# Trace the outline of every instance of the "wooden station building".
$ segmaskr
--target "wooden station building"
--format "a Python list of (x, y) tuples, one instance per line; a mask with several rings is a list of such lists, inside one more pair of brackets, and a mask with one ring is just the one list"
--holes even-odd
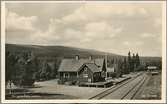
[(92, 83), (96, 82), (103, 81), (105, 80), (106, 68), (106, 60), (102, 58), (96, 59), (92, 59), (91, 55), (89, 58), (85, 59), (79, 59), (81, 58), (77, 55), (76, 54), (75, 58), (71, 59), (63, 59), (58, 70), (58, 72), (59, 80), (63, 82), (71, 81), (72, 82), (84, 83), (88, 82)]

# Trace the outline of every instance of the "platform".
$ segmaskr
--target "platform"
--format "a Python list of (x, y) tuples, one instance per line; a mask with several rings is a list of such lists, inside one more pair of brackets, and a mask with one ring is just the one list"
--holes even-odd
[(131, 78), (132, 77), (127, 77), (123, 78), (120, 78), (110, 79), (103, 82), (99, 82), (91, 83), (90, 82), (80, 83), (79, 86), (92, 87), (101, 87), (106, 88), (111, 86), (122, 82)]

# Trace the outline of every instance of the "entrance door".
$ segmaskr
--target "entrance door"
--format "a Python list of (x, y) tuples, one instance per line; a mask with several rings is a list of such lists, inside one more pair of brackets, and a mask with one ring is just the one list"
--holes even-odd
[(88, 78), (88, 82), (91, 82), (91, 78)]

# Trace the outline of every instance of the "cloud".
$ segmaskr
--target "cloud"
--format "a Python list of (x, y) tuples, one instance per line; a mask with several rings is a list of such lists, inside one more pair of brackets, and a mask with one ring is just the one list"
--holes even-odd
[(76, 41), (76, 40), (80, 40), (82, 38), (81, 34), (82, 36), (82, 32), (78, 30), (71, 28), (67, 28), (69, 29), (65, 29), (64, 35), (64, 39), (65, 38), (68, 40), (72, 39)]
[[(122, 54), (126, 50), (128, 53), (128, 50), (140, 50), (140, 52), (152, 54), (149, 50), (150, 46), (155, 46), (160, 47), (161, 39), (160, 40), (162, 27), (161, 20), (162, 15), (161, 10), (161, 5), (157, 4), (143, 3), (116, 3), (112, 4), (100, 3), (69, 3), (65, 4), (61, 3), (45, 4), (22, 4), (16, 5), (11, 3), (6, 6), (9, 10), (6, 9), (7, 13), (6, 18), (7, 42), (12, 43), (34, 44), (57, 45), (65, 45), (83, 48), (96, 49), (103, 51), (113, 51), (117, 53), (121, 52)], [(159, 39), (159, 42), (156, 40)], [(24, 35), (24, 39), (22, 38)]]
[(160, 27), (162, 24), (162, 18), (155, 18), (154, 20), (154, 24), (152, 24), (156, 27)]
[(137, 46), (143, 45), (145, 43), (141, 41), (136, 41), (135, 44)]
[(129, 41), (125, 41), (121, 44), (128, 46), (132, 45), (131, 44)]
[(139, 17), (143, 17), (148, 16), (148, 11), (144, 8), (136, 7), (136, 5), (130, 4), (116, 4), (112, 5), (108, 4), (98, 4), (94, 3), (96, 4), (87, 4), (80, 6), (81, 7), (77, 9), (72, 13), (71, 14), (64, 17), (63, 16), (63, 21), (71, 23), (77, 23), (81, 21), (84, 22), (91, 22), (89, 21), (93, 22), (97, 20), (111, 19), (112, 17), (117, 18), (122, 18), (123, 15), (124, 19), (126, 17), (130, 18), (130, 17), (132, 18), (137, 16)]
[(43, 32), (44, 31), (39, 31), (35, 33), (37, 37), (39, 37), (46, 40), (55, 39), (55, 41), (63, 41), (69, 43), (72, 41), (79, 42), (90, 42), (90, 41), (99, 39), (102, 40), (108, 38), (112, 38), (114, 37), (122, 31), (122, 28), (115, 27), (111, 26), (111, 24), (104, 22), (106, 21), (100, 22), (91, 22), (83, 25), (81, 29), (76, 28), (71, 26), (71, 23), (65, 23), (63, 19), (59, 19), (55, 18), (56, 19), (50, 19), (50, 21), (49, 26), (47, 30)]
[[(148, 14), (146, 9), (144, 8), (136, 8), (138, 7), (131, 5), (133, 4), (117, 4), (113, 5), (103, 4), (83, 4), (85, 5), (80, 5), (80, 7), (77, 6), (76, 10), (70, 11), (72, 12), (61, 17), (59, 16), (54, 16), (51, 18), (49, 18), (49, 21), (48, 26), (45, 30), (41, 30), (34, 27), (34, 25), (37, 20), (37, 16), (31, 16), (27, 17), (25, 16), (21, 16), (13, 12), (9, 11), (7, 19), (7, 29), (10, 30), (11, 28), (17, 30), (32, 30), (36, 31), (32, 34), (31, 33), (32, 38), (37, 37), (42, 39), (40, 40), (51, 40), (55, 39), (55, 41), (60, 40), (64, 41), (63, 40), (68, 42), (70, 40), (86, 42), (91, 41), (97, 39), (101, 39), (112, 38), (121, 33), (123, 30), (122, 26), (112, 23), (112, 19), (113, 17), (117, 17), (122, 18), (122, 14), (125, 17), (133, 17), (137, 15), (138, 16), (140, 15), (145, 16)], [(45, 8), (47, 6), (41, 5)], [(58, 5), (59, 8), (62, 5)], [(35, 5), (31, 6), (34, 7)]]
[(123, 41), (122, 44), (129, 47), (134, 47), (139, 46), (144, 44), (144, 42), (140, 41), (132, 41), (134, 42), (130, 41)]
[(139, 8), (139, 13), (143, 15), (148, 16), (149, 13), (148, 12), (145, 8)]
[(85, 35), (88, 37), (93, 38), (98, 38), (102, 39), (105, 38), (103, 39), (108, 38), (112, 38), (116, 36), (116, 35), (122, 31), (122, 29), (120, 28), (115, 28), (109, 24), (105, 22), (94, 22), (86, 24), (85, 29), (85, 33), (86, 31)]
[(6, 23), (6, 28), (8, 31), (12, 30), (10, 31), (14, 30), (14, 31), (18, 30), (19, 32), (19, 30), (22, 31), (26, 30), (31, 31), (35, 30), (35, 29), (34, 25), (38, 18), (36, 16), (24, 17), (26, 16), (21, 16), (14, 12), (9, 11), (5, 13), (8, 13), (6, 14), (7, 18)]
[(141, 34), (141, 37), (144, 38), (148, 38), (155, 37), (155, 35), (150, 33), (145, 33)]

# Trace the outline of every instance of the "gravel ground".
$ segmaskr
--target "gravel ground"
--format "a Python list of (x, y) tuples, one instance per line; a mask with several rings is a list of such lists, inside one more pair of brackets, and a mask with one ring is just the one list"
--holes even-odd
[[(103, 88), (87, 87), (81, 87), (75, 86), (61, 85), (57, 84), (57, 79), (55, 79), (53, 80), (46, 81), (40, 82), (35, 82), (35, 88), (28, 89), (30, 90), (30, 91), (42, 93), (58, 94), (62, 94), (66, 96), (70, 96), (77, 99), (87, 99), (97, 94), (98, 94), (103, 91), (109, 88)], [(128, 77), (133, 77), (137, 75), (138, 74), (140, 73), (132, 73), (125, 76)]]
[(161, 99), (161, 75), (159, 74), (160, 75), (155, 75), (151, 76), (151, 74), (148, 82), (144, 87), (143, 90), (139, 96), (138, 99)]
[(87, 99), (94, 95), (95, 95), (101, 92), (102, 91), (106, 90), (106, 88), (102, 88), (86, 87), (71, 86), (65, 85), (61, 85), (57, 84), (57, 80), (55, 79), (56, 80), (52, 80), (40, 82), (36, 82), (35, 84), (36, 88), (33, 88), (29, 89), (30, 91), (44, 93), (58, 94), (62, 94), (75, 97), (77, 100), (77, 98), (80, 99)]
[[(36, 93), (41, 93), (50, 94), (54, 94), (51, 96), (46, 97), (48, 99), (52, 98), (55, 99), (87, 99), (93, 96), (98, 94), (103, 91), (107, 90), (109, 88), (103, 88), (87, 87), (70, 86), (68, 85), (61, 85), (57, 84), (57, 79), (53, 79), (55, 80), (51, 80), (39, 82), (35, 82), (34, 87), (30, 88), (28, 88), (29, 91), (35, 94)], [(133, 77), (137, 75), (139, 73), (133, 73), (129, 74), (124, 76), (125, 77)], [(34, 97), (34, 99), (40, 99), (40, 97)], [(42, 99), (45, 98), (45, 97), (41, 97)], [(21, 98), (20, 98), (21, 96), (18, 98), (21, 99), (23, 99)], [(117, 80), (119, 79), (115, 79), (113, 80)], [(24, 95), (23, 100), (24, 98), (25, 97)], [(27, 97), (26, 99), (28, 99)]]

